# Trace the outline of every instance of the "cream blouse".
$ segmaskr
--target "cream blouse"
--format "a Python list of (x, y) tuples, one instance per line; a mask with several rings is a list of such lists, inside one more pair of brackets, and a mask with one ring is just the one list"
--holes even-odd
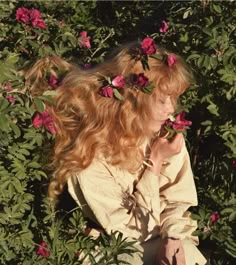
[[(138, 181), (138, 174), (133, 174), (114, 166), (108, 164), (103, 160), (95, 158), (88, 168), (70, 177), (68, 181), (68, 188), (69, 192), (76, 202), (81, 206), (85, 216), (100, 224), (105, 229), (108, 234), (112, 231), (118, 230), (124, 234), (124, 236), (133, 238), (142, 242), (157, 236), (166, 237), (172, 237), (180, 239), (192, 238), (197, 244), (197, 237), (193, 237), (191, 234), (197, 228), (197, 223), (190, 218), (190, 213), (186, 210), (191, 206), (197, 206), (197, 195), (188, 153), (185, 145), (183, 145), (181, 152), (173, 156), (166, 160), (167, 164), (162, 167), (160, 176), (156, 176), (146, 168), (142, 176)], [(137, 181), (136, 188), (133, 187)]]

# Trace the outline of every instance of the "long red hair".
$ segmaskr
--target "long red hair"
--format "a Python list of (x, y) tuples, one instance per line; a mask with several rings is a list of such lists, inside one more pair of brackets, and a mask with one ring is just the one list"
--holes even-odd
[[(155, 107), (156, 98), (163, 94), (171, 95), (175, 99), (186, 90), (192, 79), (192, 75), (187, 66), (180, 57), (176, 55), (176, 63), (169, 67), (165, 59), (169, 53), (164, 49), (158, 48), (156, 53), (164, 58), (161, 60), (148, 57), (149, 70), (144, 70), (141, 61), (136, 59), (131, 56), (131, 51), (135, 48), (140, 48), (140, 43), (132, 43), (121, 48), (112, 58), (107, 60), (103, 63), (89, 70), (74, 69), (69, 72), (64, 79), (62, 85), (57, 89), (58, 95), (56, 101), (56, 106), (50, 107), (50, 112), (54, 119), (57, 133), (56, 135), (54, 153), (52, 162), (55, 169), (54, 178), (49, 187), (49, 194), (52, 196), (61, 192), (69, 176), (74, 173), (82, 170), (89, 166), (95, 157), (103, 157), (109, 163), (123, 168), (131, 172), (136, 171), (140, 166), (144, 158), (143, 146), (146, 140), (152, 138), (152, 133), (147, 126), (151, 112), (151, 108)], [(113, 77), (118, 75), (122, 75), (126, 78), (133, 74), (144, 73), (155, 86), (151, 95), (142, 92), (134, 88), (131, 84), (127, 84), (125, 88), (120, 91), (125, 100), (118, 100), (114, 98), (103, 97), (100, 93), (103, 83), (100, 76)]]

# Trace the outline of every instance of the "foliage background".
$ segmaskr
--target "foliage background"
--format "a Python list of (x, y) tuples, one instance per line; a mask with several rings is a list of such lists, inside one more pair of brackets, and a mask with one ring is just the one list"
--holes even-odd
[[(70, 204), (68, 197), (63, 198), (56, 214), (47, 198), (47, 186), (51, 172), (45, 167), (54, 136), (43, 128), (32, 127), (32, 120), (36, 112), (44, 112), (45, 102), (53, 102), (51, 98), (52, 89), (40, 96), (33, 96), (18, 71), (27, 65), (51, 54), (57, 54), (70, 61), (83, 65), (88, 63), (93, 65), (102, 61), (109, 50), (121, 43), (150, 36), (155, 38), (156, 42), (183, 56), (189, 63), (194, 72), (196, 83), (181, 99), (182, 103), (189, 112), (188, 117), (194, 124), (188, 132), (187, 140), (198, 190), (199, 206), (193, 210), (193, 218), (198, 220), (199, 228), (196, 232), (200, 237), (200, 247), (208, 253), (210, 265), (235, 264), (236, 254), (236, 199), (235, 195), (236, 147), (235, 104), (236, 86), (235, 69), (236, 55), (235, 42), (236, 8), (234, 1), (209, 1), (205, 2), (193, 1), (34, 1), (2, 1), (0, 5), (0, 169), (0, 264), (82, 264), (84, 255), (88, 255), (91, 264), (119, 264), (119, 254), (134, 251), (132, 245), (116, 234), (110, 239), (103, 237), (96, 240), (84, 234), (85, 221), (80, 211)], [(36, 28), (17, 21), (15, 17), (16, 10), (21, 7), (36, 8), (41, 12), (47, 29)], [(79, 35), (81, 31), (87, 31), (91, 39), (91, 49), (81, 48)], [(44, 257), (36, 254), (37, 248), (43, 241), (47, 243), (50, 256)], [(166, 33), (159, 33), (162, 19), (168, 22), (169, 28)], [(14, 96), (15, 102), (9, 102), (9, 96)], [(98, 254), (99, 263), (92, 258)], [(7, 90), (9, 83), (13, 89)]]

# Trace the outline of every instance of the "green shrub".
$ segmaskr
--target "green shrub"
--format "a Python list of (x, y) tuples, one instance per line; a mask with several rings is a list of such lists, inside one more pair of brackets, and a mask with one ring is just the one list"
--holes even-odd
[[(47, 197), (47, 187), (51, 174), (47, 165), (54, 138), (47, 126), (35, 127), (33, 121), (36, 115), (45, 111), (45, 104), (53, 104), (53, 88), (49, 86), (43, 95), (32, 94), (24, 79), (17, 72), (46, 56), (56, 54), (79, 65), (100, 63), (110, 49), (126, 41), (141, 39), (147, 35), (155, 38), (156, 42), (182, 55), (194, 71), (196, 82), (181, 98), (181, 102), (188, 111), (188, 119), (192, 120), (193, 124), (187, 135), (187, 140), (198, 190), (199, 207), (194, 209), (193, 218), (198, 219), (199, 227), (196, 233), (200, 236), (202, 248), (210, 247), (210, 265), (234, 264), (236, 256), (235, 234), (236, 208), (235, 190), (236, 150), (235, 103), (236, 86), (235, 71), (236, 51), (233, 37), (235, 33), (235, 2), (210, 2), (204, 5), (197, 1), (182, 2), (120, 1), (5, 1), (0, 4), (0, 137), (0, 263), (13, 265), (50, 264), (81, 264), (87, 255), (92, 265), (97, 263), (92, 258), (97, 255), (101, 258), (98, 264), (119, 264), (119, 255), (126, 252), (131, 254), (135, 251), (132, 244), (127, 242), (120, 234), (114, 233), (110, 238), (102, 236), (96, 240), (85, 233), (86, 222), (80, 210), (72, 203), (70, 208), (59, 207), (55, 210)], [(33, 21), (24, 22), (16, 20), (16, 10), (22, 7), (32, 10), (33, 7), (41, 12), (40, 25)], [(80, 35), (84, 30), (90, 38), (91, 48), (86, 48)], [(166, 21), (169, 27), (166, 32), (159, 32), (162, 20)], [(104, 5), (111, 12), (104, 12)], [(49, 73), (45, 72), (46, 82)]]

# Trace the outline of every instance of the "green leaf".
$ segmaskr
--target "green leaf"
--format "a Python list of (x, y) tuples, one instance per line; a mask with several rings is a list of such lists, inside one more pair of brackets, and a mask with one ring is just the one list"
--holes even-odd
[(162, 61), (164, 57), (162, 55), (158, 54), (151, 54), (153, 55), (149, 55), (149, 57)]
[(10, 126), (14, 132), (15, 133), (14, 138), (19, 138), (21, 134), (21, 130), (19, 128), (14, 122), (10, 121)]
[(9, 131), (9, 121), (7, 117), (3, 114), (0, 113), (0, 130), (7, 132)]
[(43, 96), (58, 96), (58, 92), (55, 90), (46, 90), (45, 92), (44, 90)]
[(235, 210), (232, 208), (227, 208), (223, 209), (220, 213), (222, 215), (226, 214), (227, 213), (231, 213)]
[(115, 98), (119, 99), (120, 100), (124, 100), (124, 98), (115, 87), (113, 90), (113, 91)]
[(213, 6), (214, 10), (218, 13), (221, 13), (222, 11), (221, 7), (219, 7), (221, 6), (217, 4), (213, 4)]
[(218, 106), (213, 103), (212, 102), (209, 106), (208, 104), (207, 110), (208, 108), (209, 112), (213, 114), (214, 115), (219, 116), (218, 109), (219, 109)]
[(40, 168), (41, 168), (41, 165), (35, 161), (33, 161), (29, 163), (28, 166), (32, 168), (37, 168), (35, 169)]
[(2, 97), (1, 99), (0, 97), (0, 112), (2, 112), (6, 110), (10, 104), (8, 100)]
[(10, 53), (12, 54), (9, 54), (5, 62), (8, 64), (14, 64), (18, 62), (19, 58), (19, 54), (14, 53)]
[(191, 213), (191, 218), (194, 220), (201, 220), (202, 219), (200, 215), (193, 213)]
[(229, 221), (232, 222), (236, 220), (236, 211), (235, 211), (231, 213), (229, 217)]
[(40, 113), (44, 112), (45, 108), (45, 105), (43, 101), (39, 98), (34, 98), (33, 100), (36, 106), (36, 108)]

